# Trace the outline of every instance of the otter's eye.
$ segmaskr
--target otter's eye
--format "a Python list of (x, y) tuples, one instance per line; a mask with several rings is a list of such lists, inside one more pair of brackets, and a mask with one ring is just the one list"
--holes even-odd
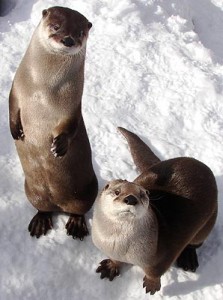
[(115, 191), (115, 195), (117, 195), (117, 197), (120, 193), (120, 190), (118, 189), (116, 190)]
[(79, 33), (79, 37), (83, 37), (84, 35), (84, 31), (82, 31)]
[(54, 24), (56, 25), (51, 25), (50, 28), (55, 31), (58, 31), (60, 27), (58, 24)]
[(140, 194), (140, 198), (143, 198), (145, 196), (144, 192), (141, 191)]

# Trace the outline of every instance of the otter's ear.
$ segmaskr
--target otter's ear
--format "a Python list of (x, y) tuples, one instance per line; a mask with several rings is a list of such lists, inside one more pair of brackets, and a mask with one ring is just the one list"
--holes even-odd
[(88, 28), (89, 30), (92, 26), (92, 23), (90, 22), (88, 22)]
[(109, 186), (109, 184), (106, 184), (105, 188), (104, 186), (104, 190), (107, 190)]
[(42, 16), (44, 17), (48, 14), (48, 10), (46, 9), (45, 8), (42, 12)]
[(119, 179), (115, 179), (114, 182), (115, 184), (124, 183), (122, 182), (127, 182), (127, 180)]
[(146, 194), (149, 198), (150, 194), (150, 193), (147, 189), (146, 191)]

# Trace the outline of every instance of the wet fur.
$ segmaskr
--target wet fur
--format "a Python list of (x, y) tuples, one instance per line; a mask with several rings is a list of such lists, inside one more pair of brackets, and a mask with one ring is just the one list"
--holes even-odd
[[(145, 201), (146, 208), (143, 209), (144, 213), (141, 218), (134, 218), (131, 213), (126, 214), (122, 217), (116, 217), (116, 210), (113, 215), (112, 209), (106, 199), (106, 197), (116, 189), (120, 188), (121, 192), (119, 197), (118, 197), (113, 201), (120, 202), (121, 207), (124, 207), (122, 202), (125, 197), (129, 195), (134, 195), (138, 200), (140, 197), (140, 192), (145, 190), (137, 185), (124, 181), (120, 180), (116, 181), (110, 182), (108, 189), (103, 191), (101, 195), (97, 200), (95, 204), (92, 231), (93, 242), (104, 252), (111, 258), (115, 260), (138, 265), (142, 267), (144, 265), (150, 263), (153, 257), (156, 241), (156, 228), (157, 226), (156, 219), (152, 217), (154, 213), (148, 205), (149, 200), (147, 198)], [(138, 252), (142, 252), (139, 257), (134, 254)], [(151, 249), (149, 256), (146, 250)]]
[[(119, 251), (117, 247), (113, 249), (108, 249), (96, 239), (95, 244), (108, 255), (114, 265), (120, 266), (120, 262), (126, 262), (138, 265), (143, 269), (146, 274), (143, 285), (146, 289), (146, 292), (153, 294), (160, 289), (160, 278), (167, 270), (173, 262), (177, 261), (179, 266), (185, 269), (195, 271), (198, 266), (197, 258), (195, 249), (203, 243), (212, 229), (216, 220), (217, 212), (217, 188), (215, 179), (213, 173), (206, 165), (199, 161), (192, 158), (183, 157), (162, 161), (154, 154), (148, 146), (139, 139), (139, 137), (123, 128), (118, 128), (128, 141), (134, 162), (142, 174), (135, 179), (133, 183), (145, 189), (149, 190), (150, 196), (149, 209), (143, 220), (135, 220), (134, 226), (130, 224), (130, 231), (128, 234), (128, 220), (122, 221), (117, 217), (116, 224), (111, 224), (111, 220), (106, 216), (100, 215), (100, 210), (103, 205), (101, 202), (104, 196), (104, 192), (96, 203), (93, 221), (97, 228), (102, 227), (104, 231), (102, 236), (106, 237), (107, 228), (110, 230), (107, 236), (107, 241), (116, 240), (125, 241), (125, 237), (129, 235), (130, 237), (128, 252), (132, 248), (131, 252), (135, 254), (127, 261), (124, 256), (116, 256)], [(107, 264), (100, 267), (100, 271), (110, 277), (113, 270), (108, 267), (112, 264)], [(117, 226), (121, 228), (126, 228), (127, 232), (117, 234), (116, 230), (111, 230)], [(148, 262), (143, 264), (139, 263), (141, 257), (145, 257), (145, 249), (147, 250)], [(151, 232), (149, 223), (153, 224), (153, 235), (150, 236)], [(140, 233), (143, 238), (138, 240)], [(100, 230), (98, 233), (98, 239), (100, 239)]]
[[(9, 100), (10, 122), (10, 127), (22, 165), (25, 176), (25, 189), (28, 199), (37, 210), (44, 212), (62, 211), (67, 213), (83, 215), (90, 209), (97, 195), (97, 180), (93, 169), (91, 157), (91, 150), (81, 111), (81, 100), (83, 91), (86, 42), (88, 36), (89, 24), (88, 20), (76, 11), (60, 7), (53, 7), (43, 13), (43, 18), (34, 33), (31, 42), (17, 71), (13, 82)], [(54, 35), (60, 38), (69, 34), (81, 44), (81, 40), (76, 36), (81, 29), (85, 33), (82, 39), (83, 46), (78, 54), (73, 54), (71, 49), (63, 50), (63, 44), (60, 50), (52, 50), (45, 38), (49, 35), (47, 24), (59, 23), (61, 19), (61, 29)]]

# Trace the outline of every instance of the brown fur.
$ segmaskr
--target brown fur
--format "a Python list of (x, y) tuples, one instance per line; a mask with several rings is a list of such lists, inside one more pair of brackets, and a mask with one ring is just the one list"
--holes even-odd
[(149, 271), (156, 276), (161, 276), (180, 255), (183, 250), (188, 246), (198, 246), (202, 244), (212, 229), (216, 219), (217, 211), (217, 189), (215, 180), (212, 172), (206, 165), (194, 159), (181, 157), (161, 162), (153, 166), (147, 171), (133, 181), (151, 192), (151, 204), (157, 216), (159, 224), (159, 239), (157, 253), (157, 257), (158, 263)]
[[(61, 211), (71, 214), (69, 222), (73, 224), (80, 223), (79, 228), (69, 226), (68, 234), (82, 239), (87, 231), (81, 232), (85, 226), (84, 215), (91, 207), (97, 194), (97, 180), (93, 168), (91, 158), (91, 150), (81, 111), (81, 101), (83, 90), (86, 43), (91, 23), (81, 14), (68, 8), (58, 7), (53, 7), (43, 11), (43, 18), (34, 33), (32, 39), (23, 59), (16, 73), (11, 90), (9, 102), (10, 116), (10, 127), (22, 165), (25, 176), (25, 189), (27, 197), (34, 207), (39, 211), (35, 220), (31, 221), (29, 228), (31, 235), (39, 236), (46, 233), (51, 217), (50, 213), (47, 222), (43, 221), (46, 217), (43, 212)], [(73, 44), (65, 45), (67, 37)], [(82, 215), (82, 222), (75, 222), (80, 219)]]
[[(147, 292), (153, 294), (161, 288), (160, 278), (167, 270), (173, 262), (177, 261), (177, 265), (185, 270), (195, 271), (198, 266), (196, 248), (202, 244), (209, 234), (213, 227), (216, 220), (217, 212), (217, 188), (215, 179), (213, 173), (206, 165), (199, 161), (192, 158), (183, 157), (166, 160), (161, 162), (153, 152), (134, 134), (120, 127), (120, 130), (126, 138), (129, 143), (131, 151), (134, 161), (142, 174), (136, 178), (132, 184), (137, 185), (149, 191), (150, 193), (149, 209), (147, 218), (148, 222), (146, 226), (145, 215), (143, 221), (143, 226), (136, 218), (133, 229), (136, 232), (135, 241), (133, 237), (127, 253), (136, 253), (137, 257), (132, 257), (128, 262), (132, 263), (140, 258), (145, 256), (145, 245), (141, 244), (141, 250), (134, 251), (135, 244), (140, 232), (145, 238), (139, 239), (148, 245), (148, 262), (140, 264), (145, 273), (143, 287), (145, 287)], [(113, 263), (107, 262), (101, 264), (97, 271), (101, 273), (102, 277), (113, 278), (114, 269), (118, 275), (120, 262), (116, 264), (117, 254), (120, 250), (118, 246), (118, 240), (123, 241), (119, 234), (115, 239), (115, 233), (110, 232), (109, 236), (113, 236), (114, 252), (110, 257)], [(100, 202), (97, 202), (98, 209), (95, 214), (96, 218), (92, 223), (97, 225), (93, 230), (97, 239), (95, 237), (96, 243), (100, 244), (99, 235), (100, 222), (107, 222), (107, 228), (112, 228), (108, 223), (109, 219), (103, 220), (103, 215), (99, 214), (100, 210)], [(151, 232), (150, 223), (156, 224), (156, 232), (150, 237), (154, 240), (148, 240), (148, 237)], [(118, 216), (117, 223), (122, 228), (128, 228)], [(128, 237), (128, 232), (125, 232), (125, 245), (129, 245)], [(104, 191), (101, 196), (105, 202), (106, 196)], [(119, 188), (122, 190), (122, 184)]]
[(121, 132), (128, 142), (130, 149), (134, 162), (138, 169), (141, 173), (147, 170), (150, 166), (159, 162), (160, 162), (160, 160), (150, 149), (137, 135), (129, 131), (124, 128), (118, 127), (118, 130)]

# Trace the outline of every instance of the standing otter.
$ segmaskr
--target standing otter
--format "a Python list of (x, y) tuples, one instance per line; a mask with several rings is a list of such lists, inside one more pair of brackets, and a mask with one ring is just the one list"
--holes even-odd
[(120, 264), (124, 262), (140, 266), (145, 272), (143, 287), (152, 294), (161, 288), (160, 278), (167, 270), (173, 262), (177, 261), (177, 265), (185, 270), (195, 271), (198, 266), (196, 250), (205, 240), (213, 227), (217, 216), (217, 186), (212, 172), (207, 166), (195, 159), (183, 157), (162, 161), (134, 134), (122, 128), (118, 128), (128, 141), (133, 158), (136, 165), (142, 173), (133, 183), (122, 180), (114, 180), (107, 184), (95, 204), (92, 231), (93, 242), (99, 249), (107, 254), (109, 258), (101, 262), (97, 270), (101, 274), (101, 278), (108, 277), (110, 281), (119, 274)]
[(82, 239), (88, 232), (85, 221), (84, 215), (92, 206), (97, 194), (98, 186), (91, 159), (91, 150), (81, 111), (81, 102), (83, 90), (86, 46), (89, 30), (92, 25), (85, 17), (78, 12), (68, 8), (58, 7), (52, 7), (42, 11), (42, 18), (32, 37), (30, 44), (15, 75), (9, 99), (10, 121), (10, 127), (25, 175), (25, 189), (27, 197), (38, 212), (31, 221), (28, 228), (32, 236), (39, 237), (47, 232), (52, 226), (52, 212), (64, 212), (69, 213), (70, 217), (66, 225), (67, 234)]

